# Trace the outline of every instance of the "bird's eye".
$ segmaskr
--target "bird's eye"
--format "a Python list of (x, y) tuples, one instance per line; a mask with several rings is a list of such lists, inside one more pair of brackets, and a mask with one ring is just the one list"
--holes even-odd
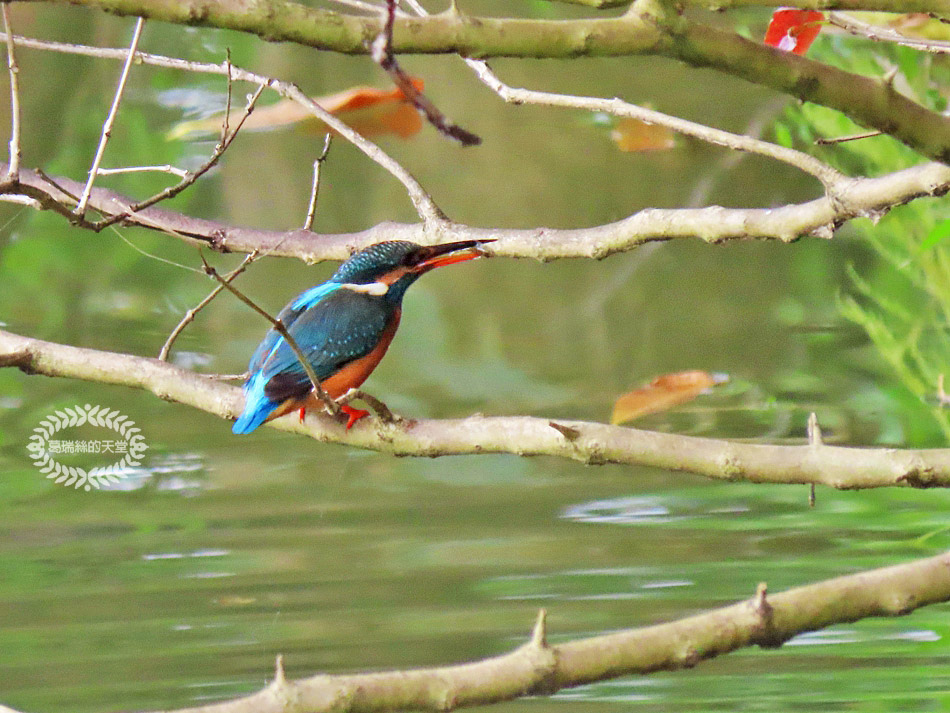
[(425, 258), (424, 251), (416, 250), (406, 254), (402, 259), (401, 264), (406, 267), (414, 267), (423, 262)]

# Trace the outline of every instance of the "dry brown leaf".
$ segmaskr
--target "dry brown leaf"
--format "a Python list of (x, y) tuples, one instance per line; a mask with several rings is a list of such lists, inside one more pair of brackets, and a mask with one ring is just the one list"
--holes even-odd
[[(405, 102), (405, 96), (400, 89), (383, 90), (365, 86), (359, 86), (332, 94), (312, 99), (324, 109), (333, 114), (365, 136), (393, 133), (405, 138), (413, 135), (421, 129), (422, 123), (415, 109)], [(246, 119), (242, 128), (248, 130), (258, 130), (279, 128), (304, 122), (308, 129), (312, 126), (316, 133), (326, 132), (326, 126), (304, 107), (291, 99), (283, 99), (275, 104), (257, 108)], [(194, 121), (178, 122), (167, 135), (170, 140), (182, 138), (197, 133), (215, 133), (220, 131), (223, 115)], [(243, 110), (233, 110), (229, 116), (229, 126), (235, 126), (243, 114)], [(420, 92), (423, 87), (422, 79), (413, 79), (413, 84)]]
[(615, 402), (611, 419), (612, 424), (620, 424), (648, 414), (661, 412), (693, 400), (700, 394), (718, 384), (722, 383), (728, 379), (725, 375), (713, 374), (698, 370), (692, 370), (663, 375), (656, 378), (647, 385), (623, 395)]

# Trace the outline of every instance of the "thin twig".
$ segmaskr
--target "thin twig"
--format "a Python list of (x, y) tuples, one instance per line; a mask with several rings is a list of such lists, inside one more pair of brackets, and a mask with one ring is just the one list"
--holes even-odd
[(61, 182), (45, 173), (42, 169), (38, 168), (34, 171), (43, 181), (51, 186), (58, 191), (62, 193), (75, 204), (78, 204), (79, 199), (77, 193), (69, 190), (62, 185)]
[(138, 17), (132, 39), (109, 113), (103, 127), (96, 153), (88, 175), (87, 181), (75, 211), (76, 215), (80, 217), (84, 216), (89, 197), (99, 169), (112, 129), (124, 91), (145, 21), (144, 17)]
[(371, 56), (389, 75), (404, 95), (426, 118), (439, 132), (458, 141), (464, 146), (477, 145), (481, 143), (481, 138), (453, 123), (421, 92), (416, 88), (411, 79), (399, 65), (392, 50), (393, 38), (393, 29), (396, 13), (396, 0), (388, 0), (384, 18), (383, 28), (372, 44)]
[[(367, 139), (322, 107), (293, 84), (247, 71), (238, 67), (197, 62), (140, 52), (135, 56), (138, 63), (198, 73), (222, 75), (226, 76), (230, 73), (235, 80), (267, 86), (304, 107), (314, 116), (356, 147), (375, 163), (388, 172), (403, 185), (420, 218), (428, 225), (436, 225), (448, 222), (446, 216), (421, 185), (403, 166), (387, 154), (377, 145)], [(126, 59), (127, 50), (114, 48), (101, 48), (40, 40), (15, 36), (18, 45), (38, 49), (110, 59)]]
[(385, 423), (401, 423), (407, 420), (393, 413), (384, 402), (368, 393), (358, 389), (352, 388), (339, 399), (338, 403), (349, 403), (354, 400), (362, 400), (373, 409), (379, 419)]
[(21, 113), (20, 109), (18, 75), (19, 70), (16, 60), (9, 11), (9, 2), (2, 2), (2, 13), (6, 38), (11, 100), (11, 134), (9, 142), (9, 165), (6, 177), (7, 181), (16, 182), (19, 177), (19, 170), (21, 157), (20, 134), (20, 127)]
[(852, 34), (877, 41), (885, 41), (932, 53), (950, 53), (950, 42), (945, 41), (915, 38), (908, 37), (894, 30), (875, 26), (840, 12), (831, 12), (828, 16), (828, 22)]
[(340, 407), (323, 389), (317, 376), (306, 356), (289, 332), (282, 321), (273, 317), (227, 281), (206, 261), (203, 252), (199, 252), (206, 273), (214, 278), (226, 289), (251, 308), (270, 322), (275, 330), (283, 337), (297, 358), (311, 382), (312, 389), (327, 411), (335, 417), (340, 414)]
[[(158, 360), (167, 361), (172, 345), (188, 324), (194, 320), (196, 315), (216, 297), (225, 288), (219, 285), (194, 307), (188, 310), (178, 324), (170, 334), (160, 351), (158, 356)], [(242, 273), (247, 267), (252, 262), (258, 257), (259, 253), (255, 251), (248, 254), (239, 266), (225, 276), (224, 280), (229, 283)]]
[(303, 228), (308, 231), (312, 230), (316, 212), (320, 182), (320, 171), (322, 163), (326, 160), (331, 145), (332, 137), (332, 133), (328, 132), (325, 136), (323, 149), (320, 155), (313, 163), (313, 180), (310, 200), (306, 217)]
[[(817, 420), (817, 414), (813, 411), (809, 417), (807, 424), (807, 434), (809, 446), (816, 450), (822, 447), (824, 444), (821, 430)], [(808, 502), (810, 507), (814, 507), (816, 503), (816, 496), (815, 483), (809, 483), (809, 493)]]
[(879, 136), (884, 133), (880, 131), (876, 130), (838, 137), (826, 138), (818, 138), (814, 140), (814, 145), (830, 145), (868, 138)]
[(651, 124), (665, 126), (677, 132), (714, 144), (737, 150), (764, 156), (789, 164), (817, 178), (831, 195), (836, 195), (849, 182), (849, 178), (829, 165), (806, 153), (748, 136), (743, 136), (686, 120), (622, 101), (618, 98), (608, 99), (551, 93), (512, 87), (502, 82), (486, 63), (470, 59), (468, 63), (482, 81), (505, 101), (514, 104), (533, 104), (581, 109), (636, 119)]
[(186, 177), (189, 171), (166, 164), (167, 165), (140, 166), (113, 168), (101, 168), (97, 171), (99, 176), (112, 175), (141, 172), (154, 172), (169, 173), (181, 177)]
[[(236, 137), (247, 118), (252, 112), (257, 101), (266, 87), (263, 83), (249, 99), (239, 123), (217, 143), (210, 158), (196, 170), (186, 172), (178, 184), (169, 187), (145, 200), (132, 204), (124, 211), (98, 221), (93, 224), (93, 229), (98, 231), (128, 218), (134, 213), (167, 199), (174, 197), (190, 186), (209, 170), (217, 163)], [(227, 132), (227, 118), (225, 118), (224, 132)]]
[(228, 136), (230, 113), (231, 113), (233, 84), (231, 54), (229, 46), (226, 50), (226, 57), (225, 62), (227, 83), (226, 88), (226, 103), (219, 143), (223, 143)]
[(37, 210), (42, 210), (43, 207), (41, 202), (31, 197), (18, 194), (0, 194), (0, 201), (28, 206)]

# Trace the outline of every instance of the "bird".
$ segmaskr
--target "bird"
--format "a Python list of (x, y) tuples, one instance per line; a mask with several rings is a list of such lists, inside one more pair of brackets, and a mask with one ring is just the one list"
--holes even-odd
[[(355, 253), (340, 265), (328, 281), (304, 291), (282, 309), (277, 317), (306, 358), (327, 395), (335, 400), (362, 384), (383, 358), (398, 328), (405, 291), (422, 275), (432, 269), (484, 256), (480, 246), (493, 240), (469, 240), (426, 246), (407, 241), (390, 241), (378, 243)], [(295, 410), (304, 418), (306, 409), (322, 406), (308, 375), (287, 340), (272, 327), (251, 357), (244, 387), (245, 406), (231, 430), (236, 434), (249, 434), (263, 423)], [(343, 403), (340, 408), (348, 417), (347, 430), (369, 412)]]

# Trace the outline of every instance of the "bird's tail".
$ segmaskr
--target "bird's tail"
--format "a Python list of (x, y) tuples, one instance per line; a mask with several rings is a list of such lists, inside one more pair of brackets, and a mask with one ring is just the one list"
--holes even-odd
[(279, 404), (274, 402), (267, 398), (264, 392), (264, 380), (259, 373), (254, 375), (245, 387), (246, 397), (244, 411), (234, 424), (231, 431), (236, 434), (246, 434), (252, 432), (266, 420)]

